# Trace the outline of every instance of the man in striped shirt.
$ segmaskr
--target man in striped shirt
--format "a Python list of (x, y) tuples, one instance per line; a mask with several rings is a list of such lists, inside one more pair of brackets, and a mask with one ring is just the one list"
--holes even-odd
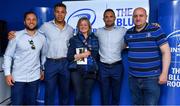
[(133, 15), (133, 19), (135, 26), (129, 29), (125, 37), (125, 41), (129, 48), (128, 54), (129, 68), (129, 82), (130, 90), (132, 94), (133, 105), (157, 105), (159, 99), (160, 93), (160, 84), (165, 84), (167, 81), (167, 76), (170, 63), (171, 56), (170, 54), (170, 50), (166, 36), (160, 27), (155, 26), (146, 22), (147, 17), (146, 10), (143, 8), (139, 7), (134, 10)]

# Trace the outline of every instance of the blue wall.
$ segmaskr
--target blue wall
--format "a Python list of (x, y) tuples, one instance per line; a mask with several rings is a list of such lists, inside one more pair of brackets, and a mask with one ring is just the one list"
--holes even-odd
[[(33, 8), (38, 7), (53, 7), (55, 3), (60, 2), (62, 2), (62, 0), (17, 0), (1, 0), (0, 5), (0, 20), (4, 20), (7, 21), (8, 25), (8, 30), (15, 30), (22, 29), (23, 27), (23, 14), (27, 11)], [(168, 1), (166, 0), (149, 0), (150, 4), (150, 13), (149, 17), (150, 22), (157, 22), (158, 18), (158, 6), (160, 2)]]
[(26, 11), (30, 10), (35, 7), (53, 7), (55, 3), (63, 1), (61, 0), (1, 0), (0, 3), (0, 20), (4, 20), (7, 21), (8, 26), (8, 30), (22, 29), (23, 27), (23, 15)]

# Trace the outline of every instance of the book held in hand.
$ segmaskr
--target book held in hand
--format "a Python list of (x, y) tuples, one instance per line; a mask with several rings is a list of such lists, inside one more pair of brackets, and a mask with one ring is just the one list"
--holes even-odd
[[(85, 48), (76, 48), (76, 54), (78, 54), (86, 52), (88, 50)], [(79, 65), (86, 65), (87, 63), (87, 58), (83, 58), (85, 59), (78, 60), (77, 63)]]

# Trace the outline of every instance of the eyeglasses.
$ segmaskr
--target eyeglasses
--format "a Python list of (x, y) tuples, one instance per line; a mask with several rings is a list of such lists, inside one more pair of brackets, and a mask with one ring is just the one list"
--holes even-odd
[(31, 45), (31, 49), (33, 49), (34, 51), (35, 47), (33, 40), (29, 40), (29, 44)]

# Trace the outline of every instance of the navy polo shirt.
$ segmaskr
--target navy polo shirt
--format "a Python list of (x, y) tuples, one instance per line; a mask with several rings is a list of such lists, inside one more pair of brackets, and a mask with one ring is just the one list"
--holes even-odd
[(147, 24), (143, 30), (139, 32), (135, 31), (135, 27), (133, 27), (127, 31), (127, 33), (125, 36), (125, 41), (126, 43), (129, 47), (128, 55), (129, 69), (129, 73), (134, 76), (139, 77), (157, 76), (160, 75), (161, 71), (161, 61), (162, 63), (160, 47), (161, 46), (166, 43), (167, 43), (166, 35), (165, 34), (162, 30), (161, 27), (157, 27), (151, 24)]

